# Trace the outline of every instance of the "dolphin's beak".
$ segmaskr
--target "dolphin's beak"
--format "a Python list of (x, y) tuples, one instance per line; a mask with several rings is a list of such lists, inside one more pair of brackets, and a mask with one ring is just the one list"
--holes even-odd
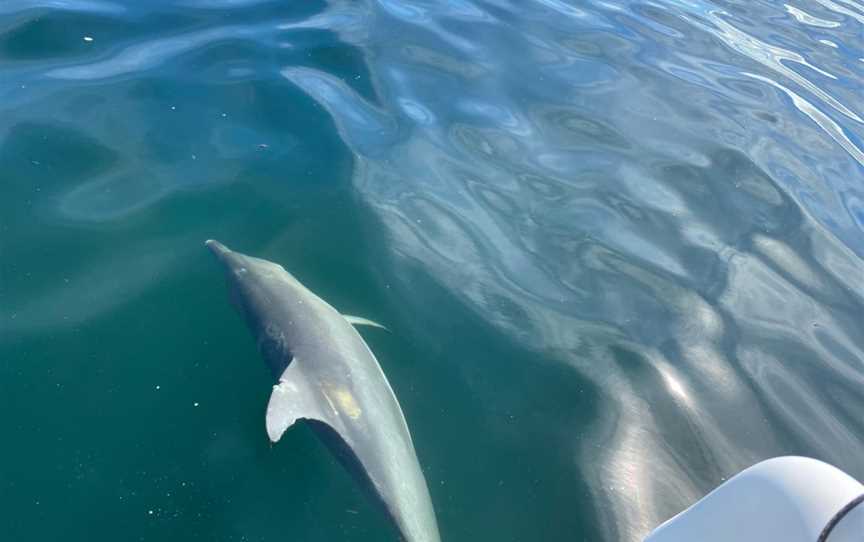
[(206, 241), (205, 245), (214, 255), (221, 262), (229, 268), (233, 268), (236, 263), (236, 254), (219, 242), (211, 239)]
[(209, 240), (205, 241), (205, 246), (209, 249), (216, 255), (221, 255), (226, 254), (231, 252), (229, 249), (219, 242), (210, 238)]

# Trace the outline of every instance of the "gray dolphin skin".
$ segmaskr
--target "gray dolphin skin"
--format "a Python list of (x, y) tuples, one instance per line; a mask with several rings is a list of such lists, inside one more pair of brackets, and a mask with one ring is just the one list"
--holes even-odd
[[(266, 414), (266, 428), (271, 442), (277, 442), (284, 432), (298, 420), (311, 424), (316, 433), (347, 469), (384, 509), (404, 542), (440, 542), (439, 533), (426, 482), (420, 468), (409, 431), (399, 404), (375, 357), (348, 319), (304, 286), (280, 265), (232, 251), (216, 241), (208, 240), (205, 244), (225, 267), (232, 298), (255, 336), (261, 353), (278, 382), (273, 388)], [(356, 323), (371, 323), (358, 318)]]

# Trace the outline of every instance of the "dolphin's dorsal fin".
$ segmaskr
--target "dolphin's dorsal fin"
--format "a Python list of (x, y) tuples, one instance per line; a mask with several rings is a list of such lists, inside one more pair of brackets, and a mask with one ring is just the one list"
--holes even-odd
[(266, 429), (271, 442), (277, 442), (285, 431), (300, 419), (307, 419), (327, 422), (325, 414), (321, 412), (314, 398), (306, 378), (296, 357), (288, 366), (283, 373), (278, 384), (274, 385), (267, 408), (266, 419)]
[(363, 325), (367, 326), (376, 327), (384, 330), (389, 332), (389, 329), (383, 325), (371, 320), (361, 317), (349, 315), (342, 315), (346, 320), (353, 325), (358, 326)]

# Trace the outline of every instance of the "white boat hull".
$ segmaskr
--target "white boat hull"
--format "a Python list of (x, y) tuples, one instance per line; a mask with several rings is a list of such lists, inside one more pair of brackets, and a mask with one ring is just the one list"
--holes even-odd
[[(686, 510), (659, 526), (646, 538), (644, 542), (817, 542), (828, 524), (847, 505), (864, 493), (864, 486), (841, 470), (817, 460), (801, 457), (779, 457), (762, 462), (745, 470), (732, 478)], [(864, 504), (860, 504), (848, 511), (835, 525), (826, 542), (864, 542)]]

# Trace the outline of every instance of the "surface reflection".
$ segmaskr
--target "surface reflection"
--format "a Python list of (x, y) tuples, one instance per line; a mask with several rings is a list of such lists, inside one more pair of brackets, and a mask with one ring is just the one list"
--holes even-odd
[[(851, 1), (820, 0), (806, 2), (490, 0), (339, 0), (298, 4), (261, 0), (132, 3), (8, 0), (0, 4), (0, 178), (0, 345), (20, 357), (94, 359), (93, 368), (141, 394), (123, 404), (141, 418), (98, 429), (124, 445), (105, 481), (122, 474), (133, 489), (110, 495), (116, 517), (135, 518), (138, 531), (187, 540), (282, 536), (287, 528), (303, 540), (376, 539), (383, 530), (355, 508), (357, 502), (299, 434), (288, 457), (255, 442), (258, 382), (238, 376), (245, 353), (228, 347), (236, 322), (221, 316), (197, 254), (202, 239), (223, 234), (233, 246), (279, 260), (340, 303), (373, 306), (392, 320), (395, 341), (376, 343), (411, 422), (446, 540), (640, 540), (649, 530), (752, 462), (782, 454), (810, 454), (864, 479), (864, 334), (864, 235), (862, 70), (864, 10)], [(36, 441), (41, 463), (65, 466), (67, 443), (52, 440), (56, 431), (83, 450), (96, 445), (69, 437), (53, 418), (61, 404), (82, 420), (95, 419), (82, 403), (47, 394), (41, 366), (3, 362), (7, 383), (24, 374), (32, 384), (10, 387), (7, 412), (22, 414), (33, 393), (52, 415), (15, 423), (8, 465), (32, 452), (19, 443)], [(157, 433), (170, 459), (141, 442), (142, 404), (182, 421), (183, 431)], [(182, 505), (187, 531), (145, 513), (172, 491), (201, 506)], [(148, 483), (176, 454), (186, 459), (172, 476), (195, 472), (202, 490)], [(156, 401), (149, 394), (175, 370), (174, 386), (213, 400), (210, 419), (187, 394)], [(78, 391), (112, 413), (116, 385), (95, 378)], [(78, 503), (88, 486), (70, 484), (62, 502)], [(25, 475), (8, 474), (16, 487), (42, 487)], [(194, 372), (193, 360), (212, 359), (211, 372)], [(94, 353), (109, 335), (116, 354)], [(304, 490), (283, 507), (285, 486)], [(334, 515), (310, 525), (308, 517), (332, 508)], [(137, 341), (158, 327), (165, 340)], [(59, 507), (72, 516), (88, 510)]]
[[(354, 185), (388, 229), (392, 253), (431, 276), (502, 333), (569, 365), (604, 391), (605, 402), (591, 426), (595, 441), (576, 458), (600, 507), (607, 539), (635, 540), (724, 477), (779, 449), (803, 449), (856, 470), (849, 451), (863, 448), (847, 408), (827, 403), (802, 407), (820, 393), (800, 379), (818, 364), (821, 381), (851, 389), (861, 384), (860, 340), (850, 334), (861, 298), (842, 299), (833, 277), (811, 251), (813, 246), (838, 245), (835, 236), (854, 241), (846, 275), (862, 275), (860, 230), (839, 201), (857, 193), (837, 171), (861, 172), (861, 151), (849, 136), (861, 123), (860, 115), (826, 89), (832, 85), (845, 98), (858, 80), (819, 57), (820, 63), (743, 31), (754, 12), (790, 17), (789, 30), (803, 36), (799, 22), (818, 29), (841, 26), (791, 6), (716, 7), (689, 3), (680, 13), (637, 4), (615, 7), (594, 3), (587, 11), (559, 2), (538, 2), (536, 9), (555, 11), (570, 28), (546, 14), (530, 21), (507, 2), (485, 3), (486, 17), (465, 16), (445, 5), (368, 3), (370, 32), (352, 43), (364, 50), (380, 103), (374, 106), (348, 86), (321, 72), (320, 85), (289, 70), (282, 73), (328, 110), (357, 158)], [(783, 123), (798, 135), (793, 143), (764, 110), (782, 110), (786, 98), (805, 116), (783, 115)], [(819, 145), (820, 161), (784, 159), (793, 147)], [(802, 437), (780, 438), (774, 424)], [(715, 38), (729, 46), (723, 51), (709, 46)], [(670, 78), (678, 80), (677, 92), (667, 93)], [(630, 34), (603, 30), (612, 26), (629, 29)], [(579, 38), (583, 23), (594, 38)], [(467, 23), (483, 19), (483, 32)], [(753, 80), (781, 93), (751, 86)], [(393, 293), (411, 298), (406, 288)]]

